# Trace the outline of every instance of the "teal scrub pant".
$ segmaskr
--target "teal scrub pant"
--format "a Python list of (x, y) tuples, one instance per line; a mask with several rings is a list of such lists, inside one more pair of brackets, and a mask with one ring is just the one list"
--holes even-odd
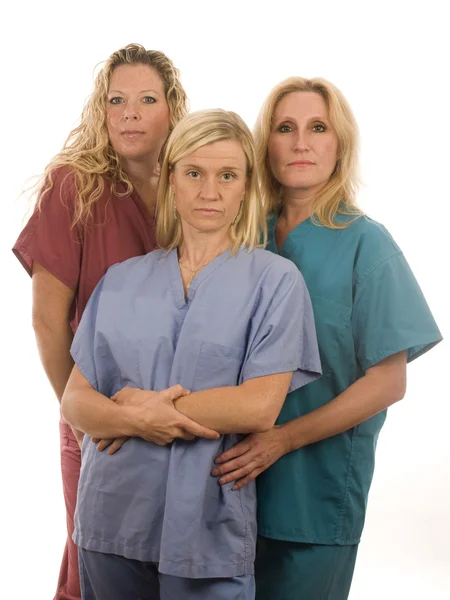
[(255, 566), (256, 590), (256, 600), (347, 600), (349, 593), (358, 549), (358, 545), (339, 546), (335, 545), (320, 545), (281, 541), (258, 536), (257, 553)]

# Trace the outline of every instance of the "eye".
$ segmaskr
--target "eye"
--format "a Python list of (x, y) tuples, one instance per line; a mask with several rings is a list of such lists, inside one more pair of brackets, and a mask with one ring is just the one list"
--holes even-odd
[(189, 177), (193, 179), (198, 179), (200, 177), (200, 173), (197, 171), (192, 170), (194, 171), (190, 171), (187, 173), (188, 177)]
[(290, 125), (284, 124), (282, 125), (280, 125), (277, 129), (278, 132), (282, 133), (286, 133), (292, 131), (292, 129)]
[(114, 97), (109, 99), (110, 104), (119, 104), (123, 102), (123, 98), (119, 97)]
[(150, 96), (146, 96), (143, 98), (143, 102), (148, 104), (152, 104), (156, 102), (156, 99), (154, 97)]
[(231, 172), (227, 172), (222, 174), (222, 179), (227, 182), (232, 180), (235, 179), (236, 176), (232, 173)]
[(313, 131), (318, 132), (325, 132), (327, 129), (325, 125), (321, 123), (316, 123), (318, 124), (313, 125)]

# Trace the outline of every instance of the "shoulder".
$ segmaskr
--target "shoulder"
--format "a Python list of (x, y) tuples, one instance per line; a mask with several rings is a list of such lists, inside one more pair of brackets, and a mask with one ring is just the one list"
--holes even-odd
[(293, 262), (270, 251), (264, 249), (256, 248), (249, 252), (243, 248), (240, 253), (241, 260), (247, 260), (250, 268), (255, 274), (258, 273), (262, 280), (274, 282), (282, 280), (288, 282), (303, 282), (302, 276), (298, 268)]
[(143, 277), (147, 277), (154, 266), (158, 264), (160, 260), (164, 260), (166, 252), (161, 250), (156, 250), (147, 254), (130, 258), (122, 262), (113, 265), (109, 267), (104, 278), (106, 287), (110, 285), (112, 286), (119, 282), (124, 287), (125, 282)]
[(403, 253), (387, 229), (380, 223), (365, 215), (358, 218), (345, 229), (339, 231), (343, 232), (343, 236), (353, 237), (355, 257), (354, 256), (355, 279), (356, 283), (364, 279), (381, 264)]

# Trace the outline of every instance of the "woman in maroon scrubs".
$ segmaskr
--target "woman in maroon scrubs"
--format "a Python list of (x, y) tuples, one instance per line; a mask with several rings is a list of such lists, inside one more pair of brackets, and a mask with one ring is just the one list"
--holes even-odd
[[(59, 402), (73, 365), (69, 350), (73, 336), (87, 302), (98, 281), (112, 264), (149, 252), (155, 248), (154, 212), (159, 173), (159, 156), (170, 131), (186, 113), (186, 95), (172, 62), (162, 53), (132, 43), (111, 55), (97, 76), (93, 91), (83, 110), (80, 125), (71, 132), (62, 150), (47, 166), (40, 185), (34, 212), (15, 244), (13, 251), (32, 278), (33, 301), (32, 320), (42, 363)], [(80, 466), (80, 445), (83, 434), (60, 421), (62, 478), (66, 507), (68, 536), (61, 568), (55, 600), (74, 600), (80, 598), (77, 549), (72, 540), (74, 515)], [(186, 417), (185, 429), (192, 424)]]

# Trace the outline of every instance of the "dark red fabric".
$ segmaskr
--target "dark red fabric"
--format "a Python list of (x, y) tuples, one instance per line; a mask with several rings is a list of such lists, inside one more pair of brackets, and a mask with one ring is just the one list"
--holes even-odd
[[(36, 209), (13, 247), (13, 251), (28, 273), (32, 274), (33, 262), (37, 262), (75, 292), (71, 318), (72, 330), (76, 330), (89, 298), (100, 279), (111, 265), (135, 256), (146, 254), (155, 248), (155, 227), (142, 200), (134, 193), (125, 197), (112, 196), (107, 180), (102, 195), (92, 208), (92, 218), (88, 225), (72, 226), (76, 194), (75, 175), (69, 168), (63, 167), (53, 174), (53, 186), (43, 199), (41, 210)], [(60, 422), (61, 444), (61, 464), (64, 496), (66, 505), (67, 529), (68, 536), (61, 566), (57, 590), (54, 600), (81, 600), (77, 548), (72, 540), (77, 491), (81, 459), (80, 450), (72, 431), (66, 423)]]
[(88, 225), (72, 227), (76, 193), (75, 177), (73, 172), (65, 167), (61, 167), (53, 174), (53, 187), (44, 197), (40, 211), (36, 209), (13, 247), (13, 251), (26, 270), (31, 275), (33, 262), (37, 262), (76, 293), (71, 320), (73, 329), (76, 329), (89, 298), (98, 282), (112, 264), (123, 261), (134, 256), (146, 254), (155, 248), (155, 226), (143, 202), (136, 193), (123, 197), (111, 196), (109, 181), (105, 181), (105, 187), (102, 195), (92, 208), (92, 218)]

